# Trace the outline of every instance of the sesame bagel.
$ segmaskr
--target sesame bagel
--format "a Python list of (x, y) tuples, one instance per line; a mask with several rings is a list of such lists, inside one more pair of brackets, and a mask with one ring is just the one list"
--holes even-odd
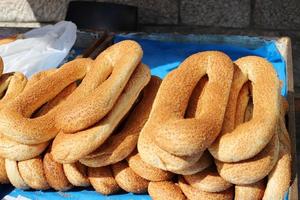
[(78, 162), (70, 164), (63, 164), (63, 168), (65, 175), (70, 183), (75, 186), (86, 187), (88, 187), (90, 184), (87, 173), (87, 167)]
[(139, 44), (134, 41), (126, 40), (115, 44), (106, 49), (96, 58), (94, 68), (99, 66), (106, 76), (103, 83), (97, 87), (89, 94), (77, 101), (70, 102), (62, 108), (57, 117), (56, 124), (65, 132), (76, 132), (89, 127), (103, 118), (113, 107), (124, 89), (132, 74), (140, 62), (143, 54), (142, 49)]
[[(225, 111), (229, 95), (233, 74), (233, 64), (229, 57), (221, 52), (212, 51), (198, 53), (191, 56), (184, 60), (179, 67), (168, 74), (164, 79), (160, 87), (153, 105), (149, 120), (146, 126), (151, 126), (152, 133), (150, 136), (158, 147), (174, 155), (181, 156), (189, 156), (201, 153), (215, 140), (221, 130)], [(204, 75), (208, 75), (208, 82), (205, 90), (202, 96), (202, 104), (204, 105), (201, 110), (201, 114), (191, 119), (184, 119), (185, 112), (191, 95), (198, 82)], [(149, 130), (146, 127), (143, 131)]]
[(187, 184), (182, 177), (179, 180), (179, 186), (186, 197), (190, 200), (203, 200), (201, 199), (210, 200), (232, 200), (234, 196), (234, 192), (233, 187), (221, 192), (217, 192), (211, 193), (213, 192), (208, 192), (202, 191)]
[(193, 187), (194, 187), (202, 191), (211, 192), (220, 192), (226, 190), (231, 187), (232, 187), (232, 184), (223, 179), (218, 173), (214, 166), (210, 166), (212, 167), (207, 168), (202, 171), (192, 175), (185, 175), (184, 178), (187, 183)]
[(115, 179), (112, 173), (110, 166), (103, 166), (105, 167), (90, 168), (89, 166), (88, 171), (88, 177), (89, 179), (91, 184), (96, 191), (102, 194), (107, 195), (115, 193), (119, 191), (121, 189), (120, 188)]
[(19, 170), (18, 163), (17, 161), (9, 160), (10, 159), (5, 159), (5, 166), (8, 178), (10, 183), (15, 187), (19, 189), (21, 189), (25, 190), (30, 188), (29, 186), (24, 180), (21, 175)]
[(48, 152), (44, 155), (43, 162), (43, 166), (46, 180), (51, 187), (52, 188), (59, 191), (65, 191), (71, 189), (72, 187), (71, 183), (70, 183), (65, 175), (63, 168), (63, 165), (54, 161), (51, 154)]
[[(42, 153), (46, 148), (47, 147), (49, 142), (39, 143), (41, 144), (28, 145), (16, 142), (17, 141), (12, 140), (5, 136), (0, 134), (0, 155), (5, 158), (18, 161), (27, 160), (35, 157)], [(76, 87), (76, 83), (71, 83), (71, 84), (61, 91), (58, 95), (41, 107), (38, 111), (33, 114), (33, 117), (37, 117), (45, 114), (62, 102), (73, 92)], [(32, 78), (36, 81), (46, 77), (46, 75), (49, 75), (49, 72), (43, 74), (39, 73), (37, 74), (39, 75)], [(32, 79), (29, 79), (28, 83), (33, 85)]]
[(266, 185), (265, 184), (265, 180), (261, 180), (261, 181), (254, 183), (246, 185), (236, 185), (235, 188), (235, 200), (241, 200), (239, 199), (246, 200), (261, 200), (263, 197)]
[(67, 63), (50, 75), (39, 81), (23, 92), (8, 105), (0, 111), (0, 129), (1, 133), (13, 140), (23, 144), (37, 144), (45, 142), (56, 136), (59, 130), (55, 125), (56, 110), (60, 109), (54, 109), (42, 116), (35, 118), (30, 118), (33, 112), (35, 111), (45, 103), (52, 99), (66, 87), (73, 82), (84, 77), (87, 69), (87, 65), (91, 64), (90, 60), (86, 59), (77, 59)]
[(282, 118), (281, 121), (281, 131), (279, 134), (280, 145), (279, 156), (278, 160), (276, 164), (268, 176), (268, 180), (265, 192), (262, 200), (280, 199), (284, 198), (285, 193), (288, 191), (290, 185), (292, 173), (291, 168), (291, 160), (290, 143), (288, 133)]
[(115, 179), (119, 186), (124, 190), (128, 192), (137, 193), (142, 193), (146, 192), (148, 187), (149, 181), (137, 175), (128, 165), (126, 161), (122, 161), (112, 165), (112, 168)]
[(50, 188), (50, 187), (45, 176), (44, 170), (43, 167), (43, 162), (40, 156), (35, 158), (23, 161), (18, 162), (18, 166), (19, 172), (24, 181), (30, 188), (38, 190), (45, 190)]
[[(238, 126), (233, 130), (227, 131), (223, 129), (221, 134), (212, 145), (209, 149), (210, 153), (217, 159), (224, 162), (236, 162), (248, 159), (258, 154), (270, 141), (276, 131), (274, 130), (278, 122), (280, 107), (280, 83), (276, 73), (271, 63), (262, 58), (254, 56), (248, 56), (238, 59), (235, 63), (241, 71), (241, 75), (237, 80), (239, 81), (234, 81), (231, 89), (231, 93), (228, 106), (235, 110), (236, 108), (237, 96), (244, 83), (245, 83), (249, 80), (252, 84), (253, 112), (253, 116), (251, 120)], [(228, 114), (231, 115), (235, 115), (235, 111)]]
[(177, 185), (172, 182), (168, 181), (162, 181), (160, 182), (150, 182), (148, 188), (148, 192), (150, 196), (153, 200), (185, 200), (186, 198), (182, 192), (178, 185)]
[[(186, 175), (196, 173), (204, 169), (209, 166), (212, 162), (208, 155), (202, 156), (203, 152), (190, 156), (176, 156), (162, 149), (156, 145), (155, 141), (149, 136), (152, 132), (152, 126), (145, 126), (144, 129), (148, 129), (141, 132), (139, 137), (138, 144), (138, 150), (142, 160), (151, 165), (157, 168), (164, 170), (170, 171), (174, 173)], [(187, 118), (194, 118), (200, 114), (203, 106), (202, 101), (203, 95), (202, 95), (207, 83), (207, 77), (203, 77), (197, 84), (192, 93), (190, 99), (187, 110), (185, 114)]]
[(99, 121), (93, 126), (85, 130), (77, 132), (73, 134), (66, 134), (62, 132), (59, 133), (54, 140), (52, 148), (51, 153), (56, 161), (62, 163), (71, 163), (76, 161), (86, 156), (94, 151), (107, 140), (123, 117), (127, 114), (139, 95), (142, 90), (148, 83), (151, 77), (149, 68), (146, 65), (140, 64), (134, 72), (120, 97), (116, 103), (113, 109), (104, 119)]
[(278, 159), (279, 149), (279, 144), (278, 133), (275, 133), (270, 142), (259, 154), (254, 157), (247, 160), (242, 161), (234, 163), (226, 163), (216, 160), (215, 161), (219, 174), (227, 181), (231, 183), (240, 185), (245, 184), (251, 184), (259, 181), (268, 175), (272, 169), (275, 165)]
[(189, 175), (194, 174), (200, 172), (210, 166), (213, 162), (213, 160), (210, 155), (207, 151), (205, 151), (197, 162), (187, 167), (176, 170), (174, 170), (171, 172), (178, 174), (185, 175)]
[(174, 175), (170, 172), (159, 169), (152, 166), (148, 164), (143, 161), (142, 160), (137, 152), (132, 153), (127, 159), (129, 167), (138, 175), (147, 180), (152, 181), (163, 181), (170, 180), (173, 176)]

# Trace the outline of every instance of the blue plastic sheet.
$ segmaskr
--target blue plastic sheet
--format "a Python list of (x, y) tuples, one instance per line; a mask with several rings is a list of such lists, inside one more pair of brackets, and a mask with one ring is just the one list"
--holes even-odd
[(282, 93), (284, 96), (287, 94), (286, 83), (286, 69), (284, 60), (281, 56), (277, 49), (274, 41), (265, 41), (261, 40), (261, 46), (254, 49), (250, 49), (237, 46), (216, 44), (203, 44), (180, 42), (162, 42), (161, 40), (149, 39), (145, 39), (138, 36), (132, 35), (120, 35), (115, 37), (115, 42), (117, 42), (126, 39), (132, 39), (138, 42), (143, 48), (144, 54), (142, 61), (146, 64), (150, 66), (152, 74), (158, 76), (162, 78), (169, 72), (178, 67), (178, 66), (184, 59), (193, 54), (198, 52), (210, 50), (216, 50), (221, 51), (227, 54), (234, 61), (242, 57), (250, 55), (254, 55), (262, 57), (266, 59), (272, 63), (281, 81), (283, 82)]
[[(197, 52), (209, 50), (218, 50), (223, 52), (230, 56), (233, 61), (241, 57), (249, 55), (256, 55), (265, 58), (272, 63), (279, 77), (283, 84), (282, 91), (282, 95), (287, 95), (286, 80), (286, 66), (284, 61), (277, 49), (274, 41), (267, 41), (261, 40), (260, 45), (256, 48), (244, 48), (239, 46), (215, 44), (206, 44), (194, 42), (181, 42), (177, 40), (176, 42), (164, 42), (151, 37), (147, 39), (134, 35), (119, 35), (114, 38), (115, 42), (118, 42), (125, 39), (132, 39), (137, 41), (143, 47), (144, 54), (142, 62), (150, 66), (152, 74), (163, 78), (168, 73), (174, 69), (187, 57)], [(20, 195), (32, 199), (72, 199), (77, 200), (81, 199), (100, 200), (147, 200), (151, 198), (147, 195), (135, 195), (130, 193), (126, 193), (108, 196), (104, 196), (97, 193), (90, 188), (88, 189), (83, 189), (77, 188), (67, 192), (56, 192), (52, 190), (46, 191), (24, 191), (8, 186), (1, 186), (0, 195), (0, 199), (6, 195), (16, 197)], [(287, 194), (286, 194), (284, 199), (288, 199)], [(237, 39), (242, 39), (242, 37), (237, 37)], [(261, 39), (257, 38), (255, 39), (259, 40)]]

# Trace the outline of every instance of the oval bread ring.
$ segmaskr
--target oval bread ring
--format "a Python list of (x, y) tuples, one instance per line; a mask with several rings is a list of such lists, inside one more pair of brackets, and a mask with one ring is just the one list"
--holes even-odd
[(72, 185), (82, 187), (86, 187), (90, 186), (90, 182), (87, 175), (87, 167), (82, 164), (78, 162), (70, 164), (63, 164), (63, 166), (64, 172), (67, 178)]
[(40, 117), (31, 119), (30, 117), (35, 110), (54, 97), (70, 84), (75, 81), (82, 78), (86, 74), (87, 66), (93, 63), (88, 59), (76, 59), (76, 60), (66, 63), (54, 73), (42, 79), (23, 92), (7, 106), (0, 111), (0, 130), (2, 134), (18, 142), (25, 144), (38, 144), (47, 141), (56, 136), (59, 130), (55, 126), (55, 116), (58, 109), (54, 109), (47, 113), (47, 114)]
[[(203, 105), (203, 103), (202, 98), (208, 82), (208, 77), (204, 76), (206, 77), (201, 78), (194, 89), (190, 98), (187, 110), (186, 111), (186, 118), (194, 118), (199, 116), (201, 112), (202, 107), (206, 105)], [(212, 164), (212, 160), (211, 157), (207, 151), (205, 151), (197, 162), (192, 165), (185, 168), (180, 169), (176, 170), (173, 170), (174, 173), (184, 175), (189, 175), (194, 174), (203, 170), (210, 166)]]
[(175, 175), (170, 172), (159, 169), (152, 166), (146, 163), (140, 158), (139, 154), (135, 152), (127, 158), (128, 164), (131, 169), (138, 175), (147, 180), (152, 181), (164, 181), (169, 180), (174, 176), (172, 175)]
[(203, 200), (201, 199), (210, 200), (232, 200), (234, 196), (234, 192), (233, 187), (221, 192), (214, 192), (216, 193), (202, 191), (191, 186), (186, 183), (182, 177), (180, 177), (179, 182), (179, 186), (186, 197), (190, 200)]
[(161, 82), (160, 78), (152, 76), (150, 81), (143, 91), (143, 95), (142, 99), (134, 109), (129, 115), (126, 121), (124, 128), (118, 133), (109, 137), (104, 144), (100, 146), (97, 150), (80, 160), (80, 162), (87, 166), (94, 167), (98, 167), (105, 166), (116, 163), (120, 161), (125, 159), (136, 147), (137, 142), (138, 138), (140, 132), (147, 120), (156, 94)]
[(161, 182), (150, 182), (148, 186), (148, 192), (150, 196), (153, 200), (186, 200), (186, 198), (182, 192), (178, 185), (174, 184), (173, 182), (167, 181), (163, 181)]
[(59, 133), (54, 140), (51, 153), (56, 161), (62, 163), (71, 163), (76, 161), (91, 153), (107, 140), (123, 117), (127, 114), (139, 95), (142, 90), (149, 82), (151, 77), (149, 68), (146, 65), (140, 64), (134, 72), (132, 76), (126, 86), (123, 92), (115, 105), (113, 109), (104, 119), (100, 121), (90, 128), (73, 134), (65, 134), (62, 132)]
[(192, 165), (185, 168), (180, 169), (176, 170), (173, 170), (173, 173), (184, 175), (189, 175), (197, 173), (202, 171), (208, 167), (213, 163), (212, 159), (210, 155), (207, 151), (205, 151), (197, 162)]
[(19, 161), (27, 160), (35, 157), (39, 155), (47, 148), (48, 144), (48, 142), (40, 143), (41, 144), (30, 145), (22, 144), (10, 139), (4, 135), (0, 134), (0, 155), (5, 158), (7, 159)]
[(128, 165), (126, 161), (122, 161), (112, 165), (112, 168), (115, 179), (119, 186), (124, 190), (128, 192), (137, 193), (142, 193), (146, 192), (148, 187), (149, 181), (137, 175)]
[[(36, 145), (27, 145), (21, 144), (13, 140), (12, 140), (0, 133), (0, 155), (5, 158), (13, 160), (26, 160), (35, 157), (41, 153), (47, 147), (47, 143), (44, 143)], [(1, 87), (1, 88), (6, 90), (5, 94), (0, 101), (0, 109), (2, 108), (11, 101), (15, 98), (22, 92), (25, 87), (27, 80), (25, 76), (23, 74), (15, 72), (16, 73), (13, 73), (5, 74), (0, 77), (1, 81), (2, 82), (9, 79), (9, 80), (6, 84), (5, 82), (6, 87)], [(3, 86), (3, 84), (0, 85)]]
[[(224, 162), (236, 162), (248, 159), (259, 153), (269, 143), (275, 132), (275, 128), (278, 121), (280, 106), (280, 83), (272, 64), (262, 58), (254, 56), (249, 56), (238, 59), (235, 63), (239, 68), (241, 70), (244, 77), (237, 85), (239, 89), (248, 79), (252, 82), (254, 112), (251, 120), (240, 125), (230, 132), (222, 132), (220, 136), (216, 140), (209, 149), (210, 153), (217, 159)], [(240, 91), (233, 88), (237, 86), (233, 84), (231, 91)], [(237, 101), (230, 98), (229, 102), (234, 103)], [(268, 79), (266, 79), (266, 74), (268, 74)]]
[[(158, 92), (151, 111), (152, 137), (156, 144), (162, 149), (172, 154), (179, 156), (189, 156), (203, 152), (215, 139), (221, 130), (226, 106), (228, 100), (233, 73), (233, 64), (229, 57), (223, 53), (215, 51), (208, 51), (195, 54), (185, 59), (179, 67), (168, 74), (164, 79)], [(201, 108), (201, 113), (197, 118), (189, 119), (183, 119), (189, 99), (195, 87), (201, 78), (207, 74), (209, 79), (206, 88), (202, 97), (203, 105), (208, 105)]]
[(70, 183), (65, 175), (62, 164), (58, 163), (54, 161), (51, 154), (47, 152), (44, 156), (43, 160), (43, 164), (45, 176), (47, 181), (50, 186), (56, 190), (61, 191), (65, 191), (71, 189), (72, 187), (71, 183)]
[(9, 160), (10, 159), (5, 159), (5, 166), (8, 178), (11, 184), (15, 187), (20, 189), (25, 190), (30, 188), (28, 184), (24, 181), (19, 171), (19, 169), (17, 161)]
[(31, 187), (29, 188), (32, 188), (38, 190), (45, 190), (50, 188), (45, 176), (43, 166), (43, 162), (41, 158), (39, 157), (37, 157), (35, 158), (23, 161), (18, 162), (18, 166), (19, 172), (25, 183)]
[(246, 200), (261, 200), (263, 197), (265, 189), (265, 180), (264, 180), (259, 181), (259, 182), (247, 185), (236, 185), (235, 188), (235, 200), (241, 200), (239, 199)]
[(5, 165), (5, 158), (0, 157), (0, 184), (5, 184), (9, 183), (9, 180), (7, 176)]
[(232, 187), (232, 184), (223, 179), (218, 173), (216, 169), (214, 167), (211, 167), (207, 168), (202, 171), (192, 175), (188, 175), (184, 176), (185, 181), (190, 185), (202, 191), (211, 192), (219, 192), (224, 191)]
[(224, 163), (220, 161), (216, 160), (215, 161), (219, 174), (226, 180), (231, 183), (240, 185), (247, 184), (251, 184), (257, 182), (267, 176), (272, 169), (275, 165), (277, 161), (279, 152), (279, 145), (278, 132), (272, 136), (273, 137), (268, 145), (259, 154), (254, 157), (247, 160), (242, 161), (234, 163)]
[(288, 191), (290, 185), (292, 173), (291, 170), (291, 163), (292, 161), (290, 149), (290, 144), (288, 139), (287, 141), (284, 131), (288, 134), (285, 127), (284, 123), (282, 124), (281, 125), (281, 131), (283, 131), (279, 134), (280, 146), (279, 156), (278, 160), (276, 164), (268, 176), (268, 180), (264, 195), (263, 200), (280, 199), (284, 198), (285, 193)]
[[(67, 105), (58, 113), (57, 122), (58, 126), (65, 132), (76, 132), (89, 127), (103, 118), (112, 108), (120, 96), (132, 74), (140, 62), (143, 54), (142, 48), (137, 42), (130, 40), (125, 40), (109, 47), (98, 56), (95, 61), (95, 67), (101, 66), (101, 68), (111, 69), (111, 75), (93, 91), (85, 97), (75, 102), (71, 102)], [(78, 108), (85, 108), (83, 110)]]
[[(48, 145), (48, 142), (40, 143), (41, 144), (28, 145), (22, 144), (10, 139), (5, 136), (1, 134), (0, 135), (0, 155), (5, 158), (12, 160), (22, 161), (23, 160), (27, 160), (35, 157), (39, 155), (45, 150)], [(44, 105), (39, 111), (33, 114), (36, 116), (40, 116), (46, 113), (53, 108), (63, 101), (67, 96), (71, 94), (74, 89), (76, 88), (76, 84), (72, 83), (63, 90), (54, 98)]]
[(121, 189), (117, 183), (114, 177), (110, 168), (110, 166), (103, 166), (105, 167), (90, 168), (89, 166), (88, 171), (88, 177), (90, 181), (91, 184), (96, 191), (104, 195), (107, 195), (112, 194), (117, 192)]
[[(152, 127), (148, 121), (141, 132), (138, 141), (138, 150), (142, 160), (151, 165), (157, 168), (179, 174), (192, 174), (202, 170), (210, 165), (211, 161), (205, 157), (201, 157), (202, 153), (197, 154), (192, 156), (176, 156), (169, 153), (165, 151), (158, 147), (149, 135), (152, 131)], [(204, 89), (207, 82), (207, 77), (205, 77), (200, 79), (191, 95), (189, 104), (186, 113), (186, 117), (193, 118), (200, 113), (201, 109), (203, 106), (201, 97), (203, 96), (202, 92)]]
[[(151, 129), (152, 130), (153, 130), (151, 126), (147, 126), (148, 121), (147, 121), (139, 136), (138, 140), (138, 144), (137, 146), (139, 154), (142, 160), (147, 163), (154, 167), (167, 171), (169, 171), (175, 173), (179, 172), (181, 170), (187, 169), (187, 168), (192, 166), (196, 163), (198, 162), (202, 155), (203, 154), (198, 154), (191, 156), (176, 156), (169, 153), (165, 151), (158, 147), (149, 135)], [(151, 118), (151, 113), (150, 116)]]

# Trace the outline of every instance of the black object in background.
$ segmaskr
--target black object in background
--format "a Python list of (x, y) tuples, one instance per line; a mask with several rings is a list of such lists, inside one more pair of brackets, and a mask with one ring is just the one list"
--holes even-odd
[(114, 3), (98, 2), (74, 1), (69, 3), (66, 19), (67, 21), (71, 21), (75, 23), (79, 29), (107, 30), (110, 31), (137, 31), (137, 7), (125, 5), (115, 4)]

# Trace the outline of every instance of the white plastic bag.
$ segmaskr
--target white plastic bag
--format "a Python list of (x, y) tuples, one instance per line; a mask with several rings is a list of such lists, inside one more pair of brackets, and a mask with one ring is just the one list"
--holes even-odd
[(73, 22), (62, 21), (54, 25), (48, 25), (41, 28), (35, 29), (28, 32), (24, 34), (25, 39), (20, 39), (8, 44), (0, 45), (0, 55), (4, 61), (4, 72), (10, 72), (17, 71), (22, 72), (28, 77), (37, 72), (51, 68), (54, 68), (58, 66), (68, 54), (71, 48), (74, 44), (76, 40), (76, 35), (77, 27)]

